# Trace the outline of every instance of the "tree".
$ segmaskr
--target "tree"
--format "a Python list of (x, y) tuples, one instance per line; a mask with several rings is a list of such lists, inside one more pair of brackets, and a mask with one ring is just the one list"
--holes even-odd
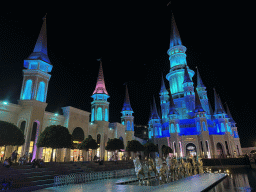
[(87, 137), (84, 141), (83, 139), (83, 142), (78, 145), (78, 149), (85, 149), (87, 151), (90, 149), (94, 150), (98, 148), (99, 146), (97, 143), (95, 139), (93, 139), (91, 135), (88, 135), (88, 139)]
[[(24, 135), (20, 129), (15, 125), (11, 123), (3, 121), (0, 121), (0, 146), (5, 146), (5, 150), (6, 150), (6, 146), (10, 145), (15, 146), (23, 145), (25, 141), (24, 136)], [(4, 154), (5, 156), (5, 151)]]
[(122, 149), (124, 149), (124, 144), (122, 140), (115, 138), (114, 139), (110, 139), (107, 143), (107, 146), (104, 148), (109, 151), (114, 151)]
[(104, 148), (109, 151), (114, 151), (122, 149), (124, 149), (124, 144), (122, 140), (115, 138), (114, 139), (110, 139), (107, 143), (107, 146)]
[(126, 151), (131, 151), (135, 153), (138, 151), (144, 151), (144, 147), (139, 141), (135, 140), (130, 140), (132, 141), (128, 141), (126, 149)]
[[(52, 125), (47, 127), (46, 127), (44, 131), (40, 134), (39, 139), (38, 137), (37, 147), (45, 147), (54, 149), (63, 148), (71, 148), (73, 143), (72, 136), (69, 132), (67, 128), (63, 126), (59, 125)], [(52, 162), (52, 158), (53, 152), (51, 156), (51, 160)]]
[(151, 152), (158, 152), (158, 147), (154, 144), (150, 142), (145, 144), (144, 145), (144, 152), (147, 157), (149, 157)]
[(165, 158), (167, 157), (169, 153), (173, 153), (173, 151), (169, 146), (163, 145), (162, 148), (162, 153)]

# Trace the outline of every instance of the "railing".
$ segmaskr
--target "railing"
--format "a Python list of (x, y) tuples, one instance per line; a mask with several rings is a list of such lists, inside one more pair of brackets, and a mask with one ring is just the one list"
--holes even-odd
[(135, 172), (134, 168), (132, 169), (119, 170), (111, 171), (98, 172), (84, 173), (78, 173), (66, 175), (56, 176), (54, 178), (54, 184), (56, 187), (59, 186), (73, 184), (84, 183), (96, 180), (108, 179), (115, 178), (130, 176), (135, 176)]

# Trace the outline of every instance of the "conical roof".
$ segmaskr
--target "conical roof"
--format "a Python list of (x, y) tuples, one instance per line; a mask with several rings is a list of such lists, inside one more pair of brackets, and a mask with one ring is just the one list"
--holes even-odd
[(187, 68), (187, 66), (185, 66), (184, 75), (184, 79), (183, 83), (190, 82), (192, 82), (189, 75)]
[(195, 113), (200, 112), (205, 112), (201, 104), (199, 96), (196, 89), (195, 90), (195, 112), (194, 110)]
[(108, 93), (105, 86), (104, 78), (103, 74), (102, 61), (100, 61), (100, 67), (97, 81), (95, 89), (93, 93), (94, 94), (104, 94), (108, 95)]
[(126, 92), (124, 104), (122, 110), (123, 111), (133, 111), (131, 107), (129, 97), (127, 85), (126, 86)]
[(173, 98), (171, 92), (170, 92), (169, 96), (170, 95), (169, 99), (170, 103), (169, 107), (169, 111), (168, 115), (177, 114), (177, 112), (174, 101), (173, 102)]
[(224, 109), (221, 103), (219, 96), (217, 94), (215, 89), (214, 88), (214, 92), (215, 104), (215, 109), (214, 114), (220, 114), (225, 113)]
[(201, 77), (199, 73), (198, 68), (197, 69), (197, 88), (201, 87), (205, 87), (202, 81)]
[(50, 64), (50, 61), (48, 57), (47, 50), (47, 42), (46, 25), (46, 15), (43, 19), (43, 24), (35, 46), (33, 52), (27, 59), (28, 60), (41, 60), (46, 62)]
[(182, 44), (179, 32), (177, 27), (176, 24), (174, 17), (174, 16), (172, 13), (171, 28), (170, 43), (170, 48), (171, 48), (177, 45), (182, 45)]
[(151, 114), (151, 119), (160, 119), (157, 111), (155, 100), (154, 95), (153, 98), (153, 104), (152, 108), (153, 106)]

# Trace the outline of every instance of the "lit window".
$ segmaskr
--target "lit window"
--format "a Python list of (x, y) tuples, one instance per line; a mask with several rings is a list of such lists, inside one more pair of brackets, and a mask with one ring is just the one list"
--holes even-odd
[(98, 121), (102, 121), (102, 108), (100, 106), (97, 110), (97, 119)]
[(43, 102), (44, 102), (45, 94), (45, 84), (42, 80), (39, 84), (38, 93), (37, 91), (37, 96), (36, 100)]
[(30, 79), (26, 81), (25, 87), (22, 99), (24, 100), (28, 100), (32, 98), (31, 94), (32, 96), (32, 80)]

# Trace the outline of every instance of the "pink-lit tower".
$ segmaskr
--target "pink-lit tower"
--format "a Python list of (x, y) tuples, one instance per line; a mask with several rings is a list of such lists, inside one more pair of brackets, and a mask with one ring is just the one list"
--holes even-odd
[(92, 96), (91, 97), (93, 98), (93, 102), (91, 102), (91, 122), (98, 121), (109, 121), (109, 103), (107, 100), (109, 97), (108, 93), (106, 89), (105, 84), (103, 73), (102, 65), (102, 61), (100, 61), (100, 67), (97, 81), (95, 89)]

